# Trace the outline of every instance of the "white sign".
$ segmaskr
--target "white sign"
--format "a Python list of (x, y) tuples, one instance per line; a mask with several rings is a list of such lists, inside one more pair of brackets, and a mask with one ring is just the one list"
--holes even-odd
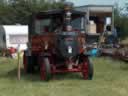
[(68, 53), (71, 54), (72, 52), (72, 47), (70, 46), (68, 46)]
[(107, 17), (106, 20), (106, 25), (111, 25), (111, 17)]
[(9, 35), (9, 40), (11, 44), (26, 44), (28, 41), (28, 36), (26, 35)]

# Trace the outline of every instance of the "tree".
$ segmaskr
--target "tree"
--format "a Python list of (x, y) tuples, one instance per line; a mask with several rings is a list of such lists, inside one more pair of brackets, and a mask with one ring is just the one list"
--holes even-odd
[(114, 11), (115, 16), (114, 17), (115, 21), (114, 19), (115, 23), (115, 26), (119, 28), (121, 30), (119, 30), (121, 34), (120, 34), (122, 38), (124, 38), (128, 36), (128, 26), (127, 28), (128, 22), (128, 16), (127, 11), (128, 13), (128, 4), (126, 4), (124, 8), (121, 9), (118, 5), (117, 3)]
[(18, 23), (23, 24), (28, 24), (29, 16), (34, 12), (42, 11), (55, 8), (59, 8), (63, 6), (63, 2), (59, 1), (60, 2), (50, 3), (45, 1), (47, 0), (9, 0), (8, 4), (7, 2), (1, 2), (5, 0), (1, 0), (0, 3), (1, 4), (0, 7), (0, 24), (14, 24)]

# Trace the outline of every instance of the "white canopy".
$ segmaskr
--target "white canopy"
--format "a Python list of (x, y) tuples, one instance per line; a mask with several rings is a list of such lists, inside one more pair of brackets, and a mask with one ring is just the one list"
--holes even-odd
[(3, 25), (5, 32), (5, 34), (28, 34), (28, 26), (26, 25)]

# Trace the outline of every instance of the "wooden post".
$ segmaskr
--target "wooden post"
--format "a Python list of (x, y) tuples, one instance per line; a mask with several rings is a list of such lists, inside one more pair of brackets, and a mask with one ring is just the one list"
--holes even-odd
[(20, 49), (19, 51), (20, 46), (19, 44), (17, 49), (18, 61), (18, 66), (17, 77), (19, 81), (21, 77), (21, 73), (20, 62)]

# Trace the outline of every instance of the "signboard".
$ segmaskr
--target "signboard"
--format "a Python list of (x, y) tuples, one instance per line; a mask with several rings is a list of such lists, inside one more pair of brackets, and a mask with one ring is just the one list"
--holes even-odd
[(28, 36), (26, 35), (9, 35), (9, 40), (10, 44), (26, 44), (28, 41)]

